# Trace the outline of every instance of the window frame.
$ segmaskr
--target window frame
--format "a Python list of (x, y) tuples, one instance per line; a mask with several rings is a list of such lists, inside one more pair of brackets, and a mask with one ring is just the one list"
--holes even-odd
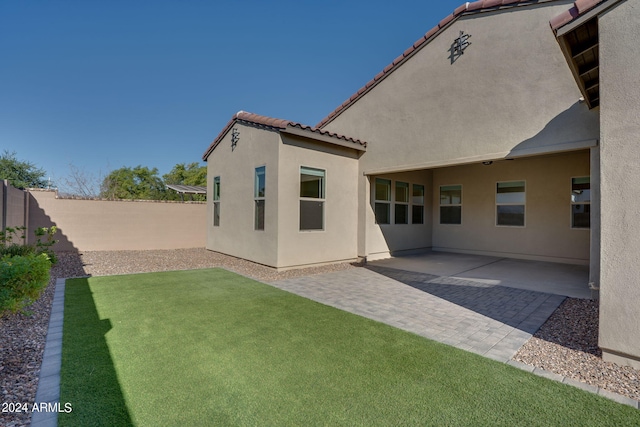
[[(591, 230), (590, 215), (589, 213), (589, 225), (584, 227), (575, 226), (574, 206), (583, 205), (589, 205), (589, 212), (591, 208), (591, 190), (590, 175), (585, 176), (576, 176), (570, 178), (570, 189), (571, 193), (570, 202), (570, 228), (574, 230)], [(581, 179), (585, 179), (586, 177), (589, 181), (589, 201), (582, 201), (574, 202), (573, 198), (574, 196), (574, 180)]]
[[(526, 216), (527, 184), (525, 179), (521, 179), (519, 180), (497, 181), (494, 186), (495, 196), (495, 207), (494, 211), (495, 215), (495, 227), (505, 227), (526, 228)], [(502, 194), (498, 192), (499, 184), (507, 184), (509, 183), (522, 183), (523, 189), (523, 202), (498, 202), (498, 194)], [(499, 217), (498, 212), (498, 208), (501, 206), (523, 206), (523, 221), (522, 225), (506, 224), (499, 224), (498, 221)]]
[[(424, 225), (426, 214), (425, 208), (426, 204), (427, 185), (423, 183), (415, 182), (408, 180), (390, 178), (383, 176), (370, 176), (370, 203), (373, 211), (375, 224), (380, 226), (411, 225)], [(404, 208), (404, 218), (406, 221), (398, 222), (400, 207)], [(381, 222), (380, 212), (385, 216), (386, 222)], [(380, 185), (383, 189), (381, 198), (378, 190)], [(414, 193), (418, 190), (418, 196)], [(406, 196), (402, 198), (402, 192)]]
[[(393, 186), (394, 190), (393, 200), (394, 210), (393, 208), (394, 214), (393, 225), (409, 225), (410, 223), (409, 211), (410, 205), (410, 200), (409, 191), (411, 188), (411, 184), (407, 182), (401, 181), (396, 180)], [(405, 210), (404, 218), (405, 222), (398, 222), (398, 206), (403, 206)], [(404, 188), (405, 197), (406, 201), (402, 201), (398, 200), (399, 194), (399, 188)]]
[(221, 196), (220, 198), (221, 192), (221, 176), (214, 176), (212, 190), (213, 188), (213, 227), (220, 227), (220, 210)]
[[(411, 225), (424, 225), (425, 203), (425, 184), (419, 184), (411, 183)], [(416, 222), (415, 207), (421, 207), (420, 222)], [(415, 191), (416, 187), (422, 188), (422, 196), (415, 196)], [(416, 203), (415, 200), (416, 197), (421, 197), (421, 203)]]
[[(463, 221), (463, 184), (447, 184), (443, 185), (440, 185), (438, 194), (439, 198), (439, 218), (438, 220), (440, 225), (451, 226), (457, 226), (462, 225)], [(452, 203), (442, 204), (442, 189), (445, 187), (459, 187), (460, 195), (460, 203)], [(460, 213), (460, 223), (442, 223), (442, 207), (459, 207)]]
[[(326, 208), (325, 210), (326, 200), (327, 170), (325, 169), (318, 168), (300, 165), (298, 177), (299, 177), (299, 207), (298, 211), (299, 217), (299, 232), (324, 232), (326, 228)], [(302, 228), (302, 208), (303, 202), (310, 202), (308, 201), (321, 203), (322, 209), (321, 219), (322, 223), (322, 228)], [(322, 172), (322, 175), (315, 175), (316, 176), (321, 176), (319, 193), (319, 197), (303, 196), (302, 180), (303, 170), (312, 172), (311, 174), (306, 174), (309, 175), (314, 176), (313, 172), (318, 172)]]
[[(265, 220), (266, 198), (266, 165), (262, 165), (254, 169), (254, 231), (265, 231)], [(262, 191), (262, 195), (260, 195), (260, 186), (259, 173), (260, 169), (262, 172), (263, 180), (264, 182)], [(259, 209), (260, 202), (262, 202), (262, 210)], [(262, 224), (260, 229), (260, 223)], [(261, 218), (258, 216), (261, 215)]]
[[(385, 178), (376, 177), (374, 183), (374, 187), (373, 191), (374, 195), (374, 218), (375, 224), (382, 225), (391, 225), (392, 223), (391, 211), (393, 182), (391, 179)], [(383, 181), (388, 183), (388, 199), (378, 199), (377, 188), (378, 181)], [(377, 214), (377, 205), (386, 205), (387, 216), (388, 222), (379, 222)]]

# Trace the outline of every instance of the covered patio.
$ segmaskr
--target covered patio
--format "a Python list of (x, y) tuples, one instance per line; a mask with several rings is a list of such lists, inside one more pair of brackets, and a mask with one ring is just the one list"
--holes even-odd
[(395, 276), (402, 275), (402, 272), (414, 273), (433, 277), (430, 281), (442, 283), (443, 278), (451, 279), (452, 284), (457, 279), (485, 286), (500, 286), (584, 299), (597, 298), (597, 291), (592, 291), (589, 287), (589, 267), (585, 265), (566, 264), (509, 258), (434, 251), (426, 251), (419, 254), (400, 256), (369, 262), (368, 267), (382, 274)]

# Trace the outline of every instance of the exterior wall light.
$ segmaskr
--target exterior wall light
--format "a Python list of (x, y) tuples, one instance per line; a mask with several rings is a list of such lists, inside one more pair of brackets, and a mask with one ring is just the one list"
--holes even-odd
[(493, 161), (483, 161), (482, 164), (486, 166), (494, 164), (493, 163)]

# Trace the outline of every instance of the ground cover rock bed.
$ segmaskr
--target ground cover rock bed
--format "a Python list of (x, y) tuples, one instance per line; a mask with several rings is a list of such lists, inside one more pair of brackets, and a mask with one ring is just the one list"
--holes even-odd
[[(61, 253), (58, 262), (51, 270), (51, 280), (39, 299), (27, 309), (27, 313), (0, 317), (0, 403), (26, 403), (30, 405), (34, 403), (38, 382), (38, 376), (42, 359), (55, 287), (55, 279), (59, 277), (77, 276), (84, 275), (81, 259), (75, 254)], [(29, 426), (30, 413), (8, 413), (0, 412), (0, 426), (6, 427)]]
[(623, 367), (602, 360), (602, 351), (597, 347), (598, 333), (598, 300), (567, 298), (538, 331), (525, 344), (514, 357), (514, 360), (552, 372), (635, 399), (640, 401), (640, 371), (629, 367)]
[[(1, 402), (34, 403), (56, 278), (109, 275), (215, 267), (221, 267), (264, 282), (354, 268), (358, 266), (346, 263), (278, 272), (268, 267), (198, 248), (194, 249), (139, 251), (108, 251), (77, 253), (59, 253), (59, 263), (52, 268), (50, 282), (40, 299), (28, 308), (28, 313), (0, 317), (0, 384)], [(534, 336), (516, 353), (515, 360), (588, 383), (636, 399), (640, 399), (640, 371), (604, 362), (597, 346), (598, 308), (597, 301), (568, 298)], [(0, 425), (8, 427), (29, 426), (30, 415), (26, 413), (0, 413)]]

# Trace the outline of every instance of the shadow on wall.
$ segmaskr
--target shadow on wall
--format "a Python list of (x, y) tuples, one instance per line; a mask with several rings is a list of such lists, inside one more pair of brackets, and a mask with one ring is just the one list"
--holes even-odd
[[(8, 180), (0, 180), (0, 231), (4, 231), (8, 228), (13, 228), (27, 226), (27, 206), (28, 204), (27, 193), (23, 190), (14, 187), (10, 185)], [(18, 233), (14, 236), (13, 243), (23, 243), (17, 236), (21, 233)]]
[[(48, 228), (52, 226), (57, 226), (57, 224), (47, 215), (43, 209), (39, 207), (37, 200), (29, 192), (29, 205), (28, 228), (29, 232), (28, 237), (28, 243), (35, 243), (37, 239), (34, 233), (34, 230), (40, 227), (44, 227)], [(70, 252), (78, 252), (78, 250), (63, 232), (65, 231), (58, 227), (57, 232), (54, 237), (58, 242), (53, 246), (53, 250), (57, 252), (61, 251)]]
[[(540, 132), (514, 146), (506, 157), (525, 155), (529, 153), (534, 153), (544, 147), (552, 147), (559, 144), (570, 145), (565, 148), (568, 150), (572, 149), (570, 146), (572, 142), (578, 143), (582, 141), (594, 140), (595, 141), (599, 139), (599, 116), (596, 110), (589, 110), (586, 104), (578, 101), (570, 107), (550, 120)], [(580, 129), (580, 133), (576, 133), (576, 129)]]

